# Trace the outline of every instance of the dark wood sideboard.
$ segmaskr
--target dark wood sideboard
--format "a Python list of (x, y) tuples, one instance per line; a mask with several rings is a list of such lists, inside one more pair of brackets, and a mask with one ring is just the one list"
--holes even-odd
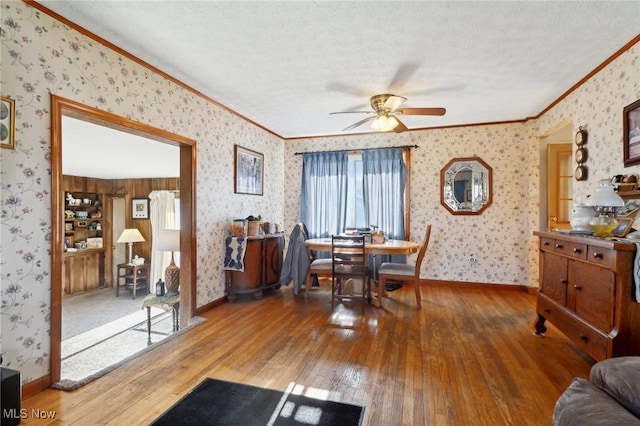
[(640, 304), (635, 301), (634, 292), (633, 265), (636, 249), (635, 243), (585, 236), (577, 236), (551, 232), (534, 232), (539, 238), (540, 260), (540, 287), (537, 299), (535, 333), (542, 337), (547, 330), (545, 321), (549, 321), (597, 361), (613, 357), (628, 355), (640, 355)]
[(280, 274), (283, 264), (284, 242), (284, 233), (275, 233), (261, 236), (251, 236), (247, 237), (244, 261), (244, 272), (225, 270), (225, 285), (228, 301), (235, 301), (240, 294), (252, 294), (255, 299), (261, 298), (266, 290), (280, 287)]

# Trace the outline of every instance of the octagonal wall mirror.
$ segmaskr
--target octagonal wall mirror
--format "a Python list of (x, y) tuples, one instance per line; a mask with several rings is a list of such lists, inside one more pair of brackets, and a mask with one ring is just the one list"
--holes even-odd
[(441, 181), (441, 204), (454, 215), (474, 215), (481, 214), (492, 202), (492, 168), (478, 157), (468, 157), (466, 158), (454, 158), (442, 168), (440, 173)]

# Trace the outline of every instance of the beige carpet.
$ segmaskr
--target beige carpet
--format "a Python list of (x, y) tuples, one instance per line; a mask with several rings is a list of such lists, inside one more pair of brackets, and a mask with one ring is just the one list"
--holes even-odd
[(115, 297), (115, 288), (102, 288), (75, 295), (65, 295), (62, 300), (62, 337), (63, 341), (137, 312), (141, 312), (144, 295), (140, 294), (133, 300), (130, 291), (121, 291), (120, 297)]
[[(121, 293), (120, 297), (115, 297), (115, 289), (105, 288), (77, 295), (64, 296), (62, 306), (62, 331), (63, 339), (61, 347), (61, 381), (55, 384), (54, 389), (73, 390), (111, 371), (131, 359), (141, 355), (167, 339), (178, 334), (173, 332), (172, 312), (156, 308), (151, 308), (152, 323), (150, 340), (147, 325), (147, 309), (142, 308), (144, 296), (140, 295), (132, 300), (130, 292)], [(203, 318), (193, 318), (187, 328), (179, 333), (203, 321)]]
[[(188, 326), (176, 332), (172, 331), (173, 322), (171, 313), (160, 310), (160, 314), (152, 318), (151, 332), (151, 345), (148, 341), (147, 323), (146, 316), (143, 321), (137, 322), (131, 317), (133, 325), (127, 329), (116, 333), (101, 340), (97, 340), (96, 333), (89, 333), (85, 336), (81, 335), (71, 340), (71, 344), (63, 343), (63, 357), (62, 362), (61, 381), (54, 384), (53, 388), (70, 391), (78, 388), (96, 379), (135, 358), (178, 336), (206, 320), (200, 317), (192, 318)], [(112, 324), (108, 324), (102, 329), (106, 334)], [(117, 321), (122, 323), (125, 319)], [(88, 340), (82, 342), (83, 338)], [(88, 346), (89, 341), (93, 342)]]

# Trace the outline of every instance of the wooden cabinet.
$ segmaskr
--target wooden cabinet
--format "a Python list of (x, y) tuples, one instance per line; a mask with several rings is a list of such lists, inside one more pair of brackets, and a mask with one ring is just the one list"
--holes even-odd
[(89, 249), (76, 252), (69, 252), (64, 254), (62, 271), (63, 281), (63, 290), (64, 294), (73, 294), (95, 289), (104, 286), (104, 265), (105, 249)]
[(633, 278), (633, 264), (636, 246), (632, 243), (589, 237), (582, 237), (546, 232), (534, 232), (540, 239), (540, 288), (537, 300), (535, 330), (537, 335), (543, 335), (546, 331), (545, 320), (549, 321), (592, 357), (597, 360), (626, 355), (640, 355), (640, 304), (635, 301), (635, 284)]
[(93, 193), (81, 191), (66, 191), (64, 200), (65, 210), (64, 224), (65, 228), (64, 240), (65, 244), (63, 258), (63, 288), (64, 294), (73, 294), (95, 289), (105, 285), (105, 251), (103, 238), (104, 226), (102, 213), (103, 197), (102, 193)]
[(75, 192), (66, 192), (65, 205), (65, 249), (80, 247), (87, 243), (94, 248), (103, 248), (102, 239), (104, 228), (102, 212), (103, 198), (102, 194), (97, 193)]
[(239, 294), (252, 294), (257, 299), (262, 297), (265, 289), (280, 288), (280, 274), (283, 262), (284, 238), (283, 232), (261, 236), (247, 237), (244, 261), (244, 271), (225, 271), (225, 286), (228, 299), (233, 302)]

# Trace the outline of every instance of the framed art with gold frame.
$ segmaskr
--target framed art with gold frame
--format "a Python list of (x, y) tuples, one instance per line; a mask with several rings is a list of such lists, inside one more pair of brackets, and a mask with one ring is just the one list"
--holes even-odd
[(0, 147), (2, 148), (15, 149), (15, 100), (4, 97), (0, 97)]

